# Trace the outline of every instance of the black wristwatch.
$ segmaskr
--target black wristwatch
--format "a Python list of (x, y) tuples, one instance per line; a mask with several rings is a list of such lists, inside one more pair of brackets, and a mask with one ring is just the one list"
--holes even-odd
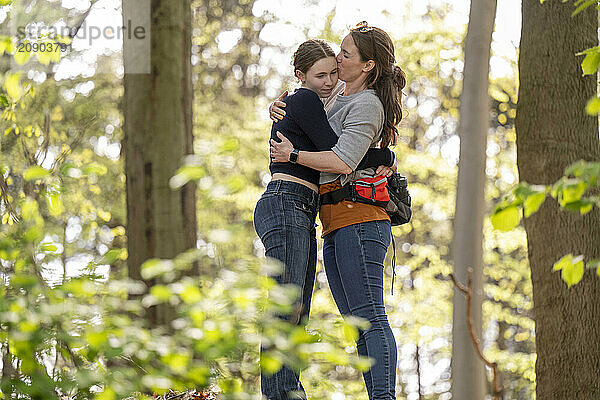
[(295, 149), (290, 153), (289, 160), (292, 163), (297, 163), (298, 155), (300, 150), (299, 149)]

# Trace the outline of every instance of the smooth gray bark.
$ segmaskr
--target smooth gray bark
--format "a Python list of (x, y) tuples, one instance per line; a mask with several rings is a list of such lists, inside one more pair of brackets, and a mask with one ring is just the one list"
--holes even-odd
[[(496, 11), (496, 0), (471, 1), (470, 15), (464, 50), (463, 87), (461, 97), (460, 118), (458, 130), (460, 138), (460, 155), (458, 175), (458, 184), (454, 223), (453, 253), (454, 273), (458, 281), (466, 285), (468, 268), (473, 269), (473, 286), (472, 311), (473, 327), (478, 337), (481, 337), (481, 312), (483, 271), (482, 264), (482, 234), (485, 209), (485, 172), (487, 137), (489, 126), (489, 98), (488, 94), (490, 49)], [(467, 322), (466, 297), (455, 288), (453, 304), (452, 385), (452, 399), (483, 399), (487, 390), (484, 364), (475, 351)]]

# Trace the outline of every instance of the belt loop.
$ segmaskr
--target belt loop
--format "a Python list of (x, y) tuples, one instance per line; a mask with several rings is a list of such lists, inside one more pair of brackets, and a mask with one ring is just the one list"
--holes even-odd
[(275, 181), (275, 192), (276, 194), (280, 194), (281, 190), (281, 183), (282, 181), (283, 180), (279, 179)]

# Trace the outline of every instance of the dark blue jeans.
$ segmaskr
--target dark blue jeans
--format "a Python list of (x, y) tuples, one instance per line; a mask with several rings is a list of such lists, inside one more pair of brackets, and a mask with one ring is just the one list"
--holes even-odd
[[(300, 289), (300, 296), (291, 316), (286, 317), (295, 325), (304, 324), (308, 318), (316, 270), (316, 240), (315, 221), (318, 204), (318, 194), (307, 187), (293, 182), (277, 180), (269, 183), (266, 190), (257, 203), (254, 212), (254, 227), (265, 248), (266, 256), (280, 261), (283, 265), (283, 273), (275, 278), (279, 284), (296, 284)], [(273, 375), (261, 374), (261, 389), (264, 396), (270, 400), (307, 399), (297, 373), (285, 366)]]
[(357, 342), (357, 351), (361, 355), (373, 358), (374, 362), (370, 370), (363, 374), (369, 399), (395, 399), (395, 388), (397, 353), (396, 343), (386, 315), (383, 293), (383, 281), (384, 259), (391, 240), (391, 226), (389, 221), (373, 221), (353, 225), (335, 230), (324, 237), (324, 265), (332, 294), (342, 316), (350, 315), (360, 317), (369, 321), (371, 325), (369, 329), (359, 331), (359, 338)]

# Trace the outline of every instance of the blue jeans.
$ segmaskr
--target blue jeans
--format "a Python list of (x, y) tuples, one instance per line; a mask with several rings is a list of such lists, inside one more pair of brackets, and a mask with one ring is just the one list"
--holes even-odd
[[(257, 203), (254, 212), (254, 227), (265, 248), (266, 256), (280, 261), (283, 265), (283, 272), (274, 278), (281, 284), (294, 284), (298, 286), (301, 294), (291, 316), (282, 317), (297, 325), (304, 324), (308, 318), (316, 271), (316, 254), (317, 250), (316, 239), (315, 222), (318, 205), (318, 194), (307, 187), (294, 182), (277, 180), (269, 183), (266, 190)], [(299, 380), (299, 375), (289, 368), (284, 366), (279, 371), (272, 375), (261, 374), (261, 389), (264, 396), (270, 400), (307, 399), (305, 392)], [(261, 345), (261, 352), (265, 350)]]
[(375, 360), (370, 370), (363, 374), (369, 399), (395, 399), (395, 389), (397, 354), (396, 343), (386, 315), (383, 293), (383, 263), (391, 238), (391, 226), (389, 221), (373, 221), (356, 224), (335, 230), (324, 237), (324, 265), (332, 294), (341, 314), (360, 317), (369, 321), (371, 325), (369, 329), (359, 331), (359, 338), (357, 342), (357, 350), (360, 355), (370, 357)]

